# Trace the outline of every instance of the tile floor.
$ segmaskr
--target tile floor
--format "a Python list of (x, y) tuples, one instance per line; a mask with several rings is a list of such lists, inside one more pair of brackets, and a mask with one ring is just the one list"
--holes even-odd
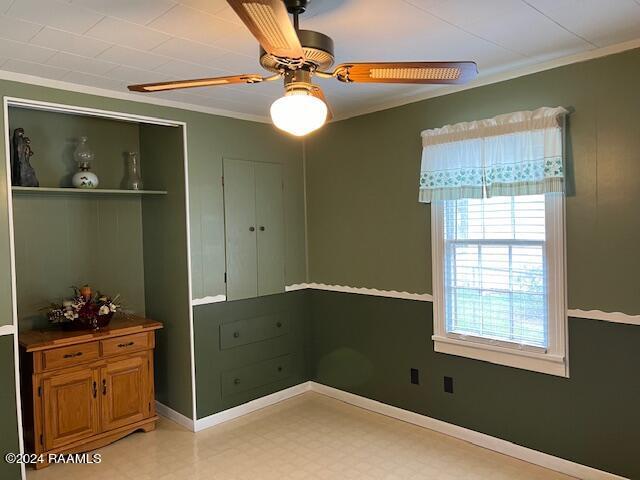
[(125, 479), (148, 480), (248, 479), (252, 480), (317, 479), (428, 479), (433, 480), (464, 479), (519, 480), (566, 479), (570, 477), (499, 454), (438, 433), (358, 408), (316, 393), (309, 392), (238, 419), (194, 434), (166, 419), (160, 421), (157, 430), (146, 434), (137, 433), (98, 451), (102, 454), (102, 463), (98, 465), (55, 465), (40, 471), (29, 471), (28, 480), (116, 480)]

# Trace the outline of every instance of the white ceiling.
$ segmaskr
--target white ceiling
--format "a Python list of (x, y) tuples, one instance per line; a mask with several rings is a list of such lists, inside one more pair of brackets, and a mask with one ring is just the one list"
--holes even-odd
[[(0, 0), (0, 70), (25, 74), (126, 93), (126, 84), (244, 73), (264, 73), (257, 62), (257, 44), (224, 0)], [(434, 60), (472, 60), (477, 62), (483, 77), (640, 38), (640, 0), (312, 0), (308, 12), (301, 19), (302, 28), (322, 31), (335, 39), (337, 61)], [(246, 115), (266, 116), (270, 105), (283, 91), (279, 81), (264, 84), (228, 86), (153, 94), (146, 94), (207, 108), (220, 109)], [(352, 115), (423, 94), (440, 87), (388, 85), (346, 85), (333, 80), (318, 79), (338, 118)]]

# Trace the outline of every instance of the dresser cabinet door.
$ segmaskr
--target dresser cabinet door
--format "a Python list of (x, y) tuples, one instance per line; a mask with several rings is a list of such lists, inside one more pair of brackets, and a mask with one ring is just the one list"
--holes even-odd
[(99, 373), (94, 367), (57, 374), (46, 378), (42, 382), (44, 442), (46, 450), (50, 450), (99, 433), (99, 414), (97, 390), (99, 379)]
[(101, 368), (101, 382), (99, 389), (102, 400), (102, 430), (107, 431), (140, 421), (150, 416), (151, 410), (152, 386), (149, 377), (149, 354), (128, 357), (121, 360), (113, 361)]

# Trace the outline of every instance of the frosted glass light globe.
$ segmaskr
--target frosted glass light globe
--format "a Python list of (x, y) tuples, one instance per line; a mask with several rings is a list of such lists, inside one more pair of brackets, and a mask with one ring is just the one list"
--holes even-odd
[(271, 118), (276, 127), (296, 136), (303, 136), (323, 126), (326, 121), (327, 115), (327, 106), (323, 101), (317, 98), (306, 91), (291, 91), (274, 102), (271, 107)]

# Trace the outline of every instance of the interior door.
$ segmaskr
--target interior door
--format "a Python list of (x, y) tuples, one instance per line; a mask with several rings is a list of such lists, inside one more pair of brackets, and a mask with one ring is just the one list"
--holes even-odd
[(285, 291), (285, 241), (282, 166), (278, 164), (266, 163), (255, 163), (255, 183), (257, 234), (257, 257), (258, 295), (269, 295)]
[(227, 300), (235, 300), (256, 297), (258, 293), (257, 262), (257, 249), (255, 176), (254, 163), (249, 161), (224, 159), (224, 201), (226, 245)]
[(101, 369), (101, 382), (99, 388), (102, 401), (102, 429), (106, 431), (140, 421), (150, 416), (151, 412), (151, 407), (150, 403), (152, 399), (149, 375), (149, 354), (132, 356), (118, 361), (111, 362)]
[(42, 380), (44, 445), (46, 450), (53, 449), (93, 435), (98, 433), (100, 424), (97, 391), (99, 379), (99, 373), (96, 368), (86, 368), (57, 374)]

